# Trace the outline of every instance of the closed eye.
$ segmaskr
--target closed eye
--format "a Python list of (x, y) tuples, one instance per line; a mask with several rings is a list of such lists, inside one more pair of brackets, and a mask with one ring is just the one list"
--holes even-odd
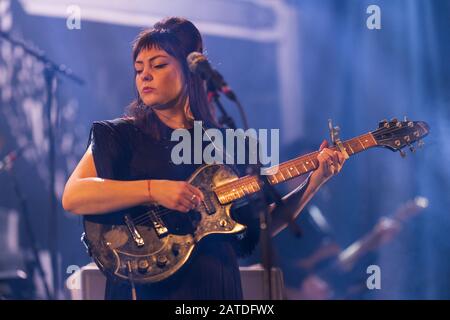
[(154, 68), (159, 69), (161, 69), (165, 67), (166, 66), (168, 65), (166, 64), (160, 64), (155, 66), (154, 67)]

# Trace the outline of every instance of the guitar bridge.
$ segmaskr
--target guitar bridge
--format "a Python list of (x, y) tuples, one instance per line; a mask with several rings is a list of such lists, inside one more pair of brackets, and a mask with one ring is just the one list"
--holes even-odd
[(127, 215), (125, 215), (124, 220), (125, 218), (125, 223), (135, 243), (138, 247), (141, 247), (145, 245), (144, 240), (135, 226), (131, 218)]

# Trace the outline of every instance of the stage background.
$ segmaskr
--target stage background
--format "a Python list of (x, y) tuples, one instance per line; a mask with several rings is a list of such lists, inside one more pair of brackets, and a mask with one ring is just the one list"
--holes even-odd
[[(368, 278), (365, 267), (371, 264), (380, 265), (382, 275), (381, 290), (364, 291), (357, 297), (367, 299), (450, 299), (450, 220), (449, 216), (450, 150), (448, 139), (450, 132), (450, 68), (447, 60), (450, 55), (450, 44), (448, 40), (450, 5), (448, 1), (393, 0), (377, 1), (326, 0), (254, 1), (185, 0), (171, 1), (28, 1), (0, 0), (0, 29), (44, 51), (48, 58), (68, 66), (87, 83), (82, 87), (64, 78), (58, 79), (54, 118), (56, 126), (57, 156), (56, 188), (59, 201), (66, 180), (85, 150), (92, 121), (119, 117), (133, 97), (133, 73), (130, 44), (141, 29), (168, 15), (180, 15), (192, 19), (203, 34), (208, 57), (238, 94), (246, 110), (252, 128), (280, 128), (281, 161), (318, 147), (323, 139), (328, 137), (327, 121), (330, 117), (340, 126), (343, 140), (375, 129), (379, 120), (396, 117), (427, 121), (432, 129), (424, 149), (403, 159), (388, 150), (370, 150), (349, 160), (339, 176), (330, 181), (310, 203), (320, 209), (332, 227), (333, 238), (343, 248), (371, 230), (380, 217), (391, 214), (406, 201), (420, 195), (428, 198), (429, 206), (422, 214), (411, 219), (394, 240), (370, 256), (353, 273), (354, 280)], [(29, 143), (16, 163), (13, 171), (28, 202), (37, 245), (45, 256), (50, 241), (56, 240), (60, 259), (60, 283), (68, 277), (74, 266), (82, 266), (90, 261), (79, 240), (82, 230), (81, 219), (59, 208), (57, 230), (49, 230), (47, 153), (48, 147), (44, 119), (45, 85), (42, 74), (42, 64), (0, 38), (0, 157)], [(0, 213), (8, 223), (1, 242), (0, 268), (14, 268), (22, 263), (19, 255), (29, 256), (27, 240), (10, 177), (3, 171), (0, 175)], [(287, 286), (298, 286), (302, 273), (293, 264), (316, 247), (320, 238), (310, 226), (306, 213), (297, 220), (305, 232), (301, 239), (294, 238), (287, 230), (275, 238), (276, 262), (284, 271)], [(367, 29), (368, 6), (374, 4), (381, 8), (381, 30)], [(69, 30), (66, 24), (69, 4), (81, 8), (81, 29)], [(258, 262), (258, 253), (240, 262), (244, 265)], [(240, 122), (235, 107), (226, 103), (227, 110)], [(285, 192), (301, 182), (295, 181), (280, 189)], [(21, 231), (15, 240), (15, 226)]]

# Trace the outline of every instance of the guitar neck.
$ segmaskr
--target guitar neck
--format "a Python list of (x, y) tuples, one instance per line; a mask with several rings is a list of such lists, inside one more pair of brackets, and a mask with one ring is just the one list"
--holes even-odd
[[(311, 153), (304, 155), (298, 157), (282, 163), (276, 166), (266, 169), (268, 173), (267, 177), (270, 184), (275, 185), (300, 176), (316, 169), (319, 164), (317, 158), (319, 150)], [(262, 186), (261, 182), (257, 176), (248, 175), (220, 186), (214, 190), (221, 204), (225, 204), (239, 199), (243, 197), (260, 191)], [(343, 142), (342, 143), (349, 156), (352, 156), (358, 153), (378, 145), (372, 134), (370, 132), (365, 134)], [(332, 146), (330, 150), (337, 150), (337, 146)]]

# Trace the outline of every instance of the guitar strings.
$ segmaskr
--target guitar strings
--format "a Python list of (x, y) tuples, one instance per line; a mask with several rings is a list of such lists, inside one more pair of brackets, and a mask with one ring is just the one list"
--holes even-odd
[[(149, 212), (141, 216), (141, 217), (138, 222), (134, 220), (132, 221), (136, 224), (134, 225), (146, 225), (148, 222), (153, 221), (154, 221), (151, 215), (153, 215)], [(162, 211), (166, 211), (161, 214), (157, 215), (158, 219), (162, 226), (165, 223), (159, 218), (166, 215), (170, 213), (175, 213), (178, 211), (166, 209), (168, 210), (164, 210)], [(191, 218), (188, 215), (189, 219)], [(185, 214), (184, 212), (183, 214)]]
[[(153, 219), (158, 222), (162, 223), (161, 217), (169, 213), (173, 212), (177, 212), (177, 211), (165, 208), (151, 210), (137, 217), (132, 219), (134, 223), (139, 224), (145, 223)], [(391, 133), (405, 128), (403, 127), (395, 127), (393, 128), (379, 128), (370, 133), (374, 135), (380, 135), (379, 131), (385, 130), (384, 134)], [(212, 140), (210, 136), (207, 133), (202, 124), (202, 128), (204, 132), (208, 137), (214, 147), (220, 151), (224, 152), (223, 149), (219, 148)], [(386, 138), (384, 139), (377, 139), (377, 141), (385, 141), (393, 138)], [(230, 155), (225, 152), (226, 157)]]
[[(162, 222), (159, 218), (169, 213), (174, 212), (179, 212), (175, 210), (162, 207), (157, 208), (153, 209), (150, 210), (136, 217), (132, 218), (133, 222), (135, 223), (139, 223), (143, 220), (149, 219), (147, 218), (150, 216), (152, 216)], [(203, 203), (200, 205), (204, 205)]]
[[(177, 212), (177, 211), (165, 208), (161, 208), (163, 209), (150, 210), (150, 211), (143, 214), (132, 219), (134, 223), (139, 224), (145, 221), (145, 223), (152, 219), (152, 217), (156, 220), (162, 224), (163, 224), (161, 217), (169, 213), (173, 212)], [(230, 158), (231, 156), (221, 148), (218, 147), (210, 136), (205, 128), (202, 123), (202, 129), (204, 133), (208, 138), (211, 143), (214, 147), (214, 148), (220, 152), (225, 153), (225, 156)], [(204, 206), (204, 201), (203, 204)]]

